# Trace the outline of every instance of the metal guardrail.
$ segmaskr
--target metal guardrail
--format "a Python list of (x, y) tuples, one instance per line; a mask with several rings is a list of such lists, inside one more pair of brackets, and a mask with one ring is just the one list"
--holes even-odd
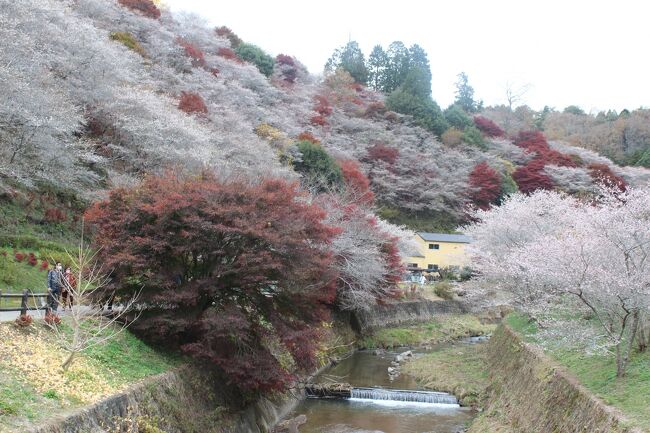
[(3, 293), (0, 289), (0, 300), (2, 299), (21, 298), (21, 307), (0, 307), (0, 312), (12, 312), (19, 311), (21, 315), (27, 314), (27, 311), (42, 310), (47, 310), (47, 305), (40, 305), (29, 306), (28, 302), (30, 298), (34, 299), (41, 298), (46, 298), (50, 295), (47, 293), (33, 293), (30, 289), (25, 289), (22, 294), (16, 293)]

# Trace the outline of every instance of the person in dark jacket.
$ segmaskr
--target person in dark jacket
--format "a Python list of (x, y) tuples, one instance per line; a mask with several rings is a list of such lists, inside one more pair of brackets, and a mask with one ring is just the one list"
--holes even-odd
[(63, 284), (63, 280), (62, 267), (61, 263), (57, 263), (54, 269), (48, 270), (47, 283), (48, 294), (47, 303), (47, 308), (48, 312), (56, 312), (58, 308), (58, 304), (62, 289)]

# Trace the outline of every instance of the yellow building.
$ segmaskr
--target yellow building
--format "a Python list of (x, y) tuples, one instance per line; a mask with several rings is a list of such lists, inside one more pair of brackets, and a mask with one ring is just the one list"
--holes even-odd
[(466, 253), (465, 248), (470, 241), (469, 237), (464, 235), (418, 232), (416, 235), (416, 240), (421, 254), (407, 258), (406, 262), (407, 268), (411, 271), (424, 271), (435, 272), (442, 268), (458, 269), (469, 265), (469, 258)]

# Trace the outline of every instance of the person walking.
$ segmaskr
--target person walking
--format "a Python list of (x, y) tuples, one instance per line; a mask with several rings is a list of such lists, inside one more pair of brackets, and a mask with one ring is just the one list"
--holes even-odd
[(63, 283), (62, 264), (57, 262), (55, 268), (48, 271), (47, 280), (48, 297), (47, 298), (47, 313), (56, 313), (58, 307), (59, 297), (61, 294)]
[(76, 279), (69, 266), (66, 266), (64, 274), (64, 278), (62, 290), (62, 297), (63, 306), (64, 312), (68, 308), (72, 309), (73, 301), (73, 294), (76, 288)]

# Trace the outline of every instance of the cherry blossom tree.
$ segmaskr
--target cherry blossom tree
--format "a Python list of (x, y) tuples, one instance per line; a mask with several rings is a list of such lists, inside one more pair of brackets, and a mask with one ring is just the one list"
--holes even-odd
[(644, 316), (650, 309), (650, 263), (647, 259), (650, 247), (650, 188), (639, 188), (622, 192), (618, 190), (602, 190), (597, 201), (584, 201), (556, 192), (538, 191), (528, 196), (517, 194), (506, 200), (502, 206), (489, 211), (477, 210), (474, 216), (478, 221), (464, 229), (474, 240), (472, 249), (477, 258), (476, 267), (486, 279), (491, 280), (512, 293), (519, 306), (530, 313), (544, 326), (554, 327), (564, 333), (585, 336), (577, 332), (586, 319), (562, 320), (566, 314), (557, 311), (570, 310), (572, 317), (584, 317), (602, 331), (590, 337), (594, 346), (599, 344), (615, 352), (618, 377), (624, 376), (631, 352)]

